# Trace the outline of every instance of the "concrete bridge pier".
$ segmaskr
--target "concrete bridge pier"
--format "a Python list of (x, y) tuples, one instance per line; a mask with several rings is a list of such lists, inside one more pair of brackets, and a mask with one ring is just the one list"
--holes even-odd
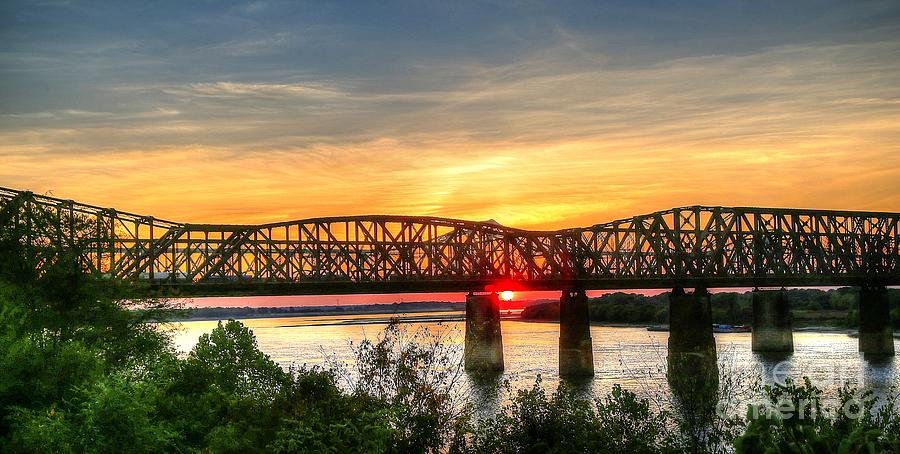
[(466, 370), (477, 372), (495, 372), (504, 370), (503, 348), (500, 324), (500, 301), (497, 293), (479, 294), (469, 293), (466, 298), (466, 325), (465, 332), (464, 365)]
[(690, 295), (681, 288), (675, 288), (670, 295), (670, 329), (668, 343), (668, 380), (676, 396), (687, 405), (701, 401), (712, 402), (718, 387), (718, 372), (715, 340), (713, 335), (710, 296), (706, 288), (698, 288)]
[(859, 293), (859, 351), (866, 355), (881, 356), (890, 356), (895, 354), (893, 335), (891, 323), (889, 303), (887, 289), (883, 287), (861, 287)]
[(752, 342), (752, 351), (759, 352), (789, 353), (793, 351), (792, 322), (792, 315), (789, 302), (785, 297), (784, 292), (780, 290), (772, 291), (764, 291), (756, 289), (752, 294), (752, 302), (753, 318), (751, 338)]
[(594, 369), (592, 343), (590, 332), (588, 301), (586, 294), (582, 289), (575, 291), (563, 291), (560, 301), (560, 328), (559, 351), (559, 372), (561, 376), (594, 376)]
[(713, 334), (710, 296), (706, 288), (698, 288), (692, 293), (687, 293), (681, 288), (675, 288), (670, 295), (670, 332), (668, 342), (669, 357), (673, 354), (683, 354), (700, 355), (716, 357), (715, 342)]

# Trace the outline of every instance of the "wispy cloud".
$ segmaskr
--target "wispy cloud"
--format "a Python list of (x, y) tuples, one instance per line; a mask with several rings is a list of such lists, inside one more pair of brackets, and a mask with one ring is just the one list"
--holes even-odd
[[(213, 83), (199, 83), (191, 84), (186, 87), (178, 87), (165, 89), (164, 91), (177, 96), (192, 97), (217, 97), (226, 98), (259, 97), (286, 98), (293, 97), (311, 98), (316, 97), (331, 97), (340, 96), (340, 93), (328, 87), (300, 84), (266, 83), (217, 82)], [(286, 102), (291, 101), (285, 98)]]

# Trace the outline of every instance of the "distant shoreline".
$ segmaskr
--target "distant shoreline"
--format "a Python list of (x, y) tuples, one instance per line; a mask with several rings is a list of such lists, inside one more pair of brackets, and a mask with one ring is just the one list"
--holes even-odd
[[(195, 307), (176, 310), (170, 320), (175, 322), (194, 321), (210, 321), (230, 319), (245, 319), (295, 317), (321, 317), (375, 315), (382, 315), (386, 316), (429, 312), (464, 313), (467, 305), (463, 302), (433, 301), (418, 301), (416, 302), (382, 303), (359, 305), (297, 306), (285, 306), (281, 307), (265, 306), (255, 307), (251, 306), (229, 307)], [(501, 311), (503, 318), (508, 319), (511, 313), (517, 317), (524, 307), (535, 303), (530, 301), (515, 301)]]
[(170, 321), (177, 322), (226, 320), (231, 319), (239, 320), (262, 318), (305, 317), (332, 317), (370, 315), (382, 315), (386, 316), (427, 312), (458, 312), (466, 310), (465, 303), (442, 301), (417, 301), (387, 304), (365, 304), (350, 306), (288, 306), (276, 307), (268, 306), (254, 307), (250, 306), (232, 307), (194, 307), (175, 310)]
[(173, 318), (171, 321), (175, 322), (196, 321), (216, 321), (230, 318), (237, 319), (282, 318), (309, 317), (317, 317), (363, 315), (384, 315), (386, 316), (395, 315), (438, 312), (445, 313), (464, 312), (463, 310), (448, 308), (411, 308), (400, 311), (386, 311), (382, 312), (375, 310), (335, 310), (299, 312), (246, 313), (244, 314), (238, 313), (233, 314), (227, 317), (216, 316), (180, 317)]

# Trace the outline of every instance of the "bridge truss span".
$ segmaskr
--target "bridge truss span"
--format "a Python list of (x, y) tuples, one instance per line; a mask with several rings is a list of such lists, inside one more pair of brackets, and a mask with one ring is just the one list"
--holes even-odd
[(489, 285), (540, 290), (572, 288), (593, 289), (660, 288), (675, 286), (741, 287), (805, 285), (900, 285), (900, 213), (697, 206), (681, 207), (587, 227), (552, 231), (529, 231), (488, 223), (419, 216), (362, 216), (321, 218), (260, 225), (225, 225), (177, 223), (10, 189), (0, 189), (0, 229), (32, 248), (36, 267), (47, 266), (64, 250), (77, 250), (86, 269), (112, 278), (148, 282), (150, 287), (192, 294), (299, 294), (484, 290)]

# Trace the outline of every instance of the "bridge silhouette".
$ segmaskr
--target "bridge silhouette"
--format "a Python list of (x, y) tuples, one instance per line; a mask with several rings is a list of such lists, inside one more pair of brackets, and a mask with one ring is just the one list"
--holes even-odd
[(60, 247), (77, 243), (83, 245), (85, 264), (91, 271), (120, 279), (144, 280), (158, 289), (193, 295), (234, 294), (304, 294), (457, 291), (483, 291), (488, 286), (535, 290), (594, 289), (636, 289), (680, 287), (748, 287), (763, 286), (900, 285), (900, 213), (699, 206), (675, 208), (586, 227), (551, 231), (527, 231), (490, 223), (421, 216), (360, 216), (319, 218), (257, 225), (196, 224), (175, 222), (0, 187), (0, 211), (4, 228), (34, 226), (29, 235)]
[[(78, 246), (85, 269), (109, 278), (145, 282), (149, 291), (184, 296), (235, 294), (258, 295), (433, 292), (494, 292), (500, 290), (561, 290), (563, 295), (561, 330), (574, 346), (571, 353), (585, 367), (584, 337), (588, 340), (586, 290), (674, 288), (672, 302), (685, 300), (687, 307), (708, 306), (707, 287), (859, 286), (878, 309), (861, 315), (862, 324), (882, 320), (873, 330), (880, 332), (877, 351), (888, 349), (882, 324), (888, 304), (884, 286), (900, 284), (900, 213), (769, 208), (703, 206), (681, 207), (580, 228), (546, 231), (516, 229), (489, 222), (475, 222), (436, 217), (375, 215), (319, 218), (255, 225), (232, 225), (181, 223), (0, 187), (0, 228), (22, 232), (23, 243), (33, 247), (36, 266), (50, 264), (59, 251)], [(500, 305), (494, 296), (471, 295), (472, 307), (467, 316), (467, 360), (469, 356), (469, 332), (487, 333), (481, 342), (494, 345), (478, 362), (503, 368), (498, 320), (488, 308)], [(776, 327), (777, 336), (785, 337), (785, 301), (759, 296), (760, 320)], [(685, 320), (679, 324), (707, 331), (695, 321)], [(786, 349), (786, 339), (769, 348)], [(684, 287), (698, 289), (692, 294), (683, 292)], [(698, 317), (706, 324), (706, 309)], [(698, 318), (696, 313), (686, 313), (685, 318)], [(861, 324), (861, 349), (865, 338)], [(487, 328), (475, 328), (482, 320)]]

